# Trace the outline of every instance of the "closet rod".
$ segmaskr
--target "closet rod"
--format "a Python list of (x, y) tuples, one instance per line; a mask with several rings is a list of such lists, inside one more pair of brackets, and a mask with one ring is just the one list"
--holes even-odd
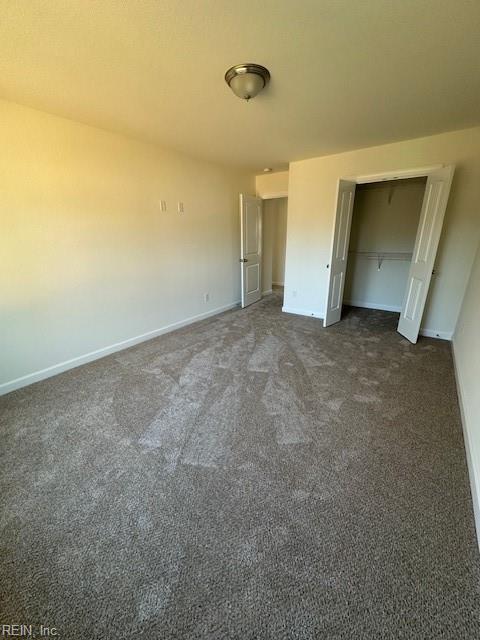
[(355, 254), (363, 257), (370, 258), (376, 258), (380, 256), (386, 259), (396, 260), (411, 260), (412, 256), (412, 252), (399, 252), (377, 251), (349, 251), (350, 254)]
[(392, 260), (411, 261), (413, 253), (403, 252), (392, 252), (370, 251), (372, 252), (364, 251), (349, 251), (350, 254), (358, 255), (360, 257), (368, 259), (374, 259), (378, 261), (378, 270), (380, 270), (383, 260)]

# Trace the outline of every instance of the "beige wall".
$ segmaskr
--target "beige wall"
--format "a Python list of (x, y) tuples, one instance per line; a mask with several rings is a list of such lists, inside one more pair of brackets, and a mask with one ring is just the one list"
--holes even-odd
[(361, 252), (380, 252), (409, 253), (413, 251), (425, 189), (426, 178), (411, 178), (413, 179), (380, 182), (358, 185), (356, 189), (353, 212), (344, 300), (346, 304), (401, 311), (410, 264), (410, 260), (384, 260), (379, 269), (377, 260), (362, 257)]
[(286, 242), (287, 208), (288, 198), (272, 199), (264, 200), (263, 204), (262, 249), (262, 290), (264, 293), (269, 292), (272, 288), (272, 284), (283, 284), (284, 278)]
[(287, 244), (285, 306), (294, 308), (308, 314), (315, 313), (323, 317), (328, 278), (327, 264), (329, 264), (338, 178), (439, 164), (455, 163), (456, 169), (436, 263), (436, 277), (432, 283), (423, 320), (422, 327), (448, 337), (453, 332), (471, 267), (480, 231), (479, 218), (480, 186), (480, 127), (475, 128), (291, 163), (289, 173), (289, 200)]
[[(0, 100), (0, 251), (1, 259), (0, 282), (0, 383), (5, 391), (13, 387), (4, 384), (55, 365), (232, 304), (240, 299), (238, 192), (254, 192), (254, 176), (188, 158), (141, 142)], [(177, 214), (177, 201), (183, 201), (185, 214)], [(159, 200), (167, 201), (168, 211), (160, 212)], [(205, 304), (204, 293), (209, 293), (211, 299)]]
[(289, 171), (282, 171), (284, 172), (264, 173), (256, 176), (255, 180), (256, 184), (256, 195), (262, 198), (275, 198), (288, 196), (288, 189)]
[(272, 289), (273, 252), (273, 248), (275, 235), (275, 215), (276, 213), (275, 200), (263, 200), (262, 228), (262, 293), (269, 293)]
[(286, 246), (287, 222), (287, 216), (288, 198), (280, 198), (272, 201), (276, 204), (275, 232), (273, 248), (272, 283), (278, 285), (284, 285), (285, 264)]
[(453, 344), (459, 393), (463, 416), (466, 446), (468, 454), (469, 467), (477, 528), (477, 532), (480, 541), (480, 507), (479, 503), (480, 491), (480, 245), (479, 247), (463, 302), (454, 336)]

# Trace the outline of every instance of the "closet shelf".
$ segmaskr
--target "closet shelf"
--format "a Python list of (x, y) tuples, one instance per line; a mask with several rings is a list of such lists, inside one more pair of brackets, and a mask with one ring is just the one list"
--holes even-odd
[(362, 258), (371, 259), (377, 260), (378, 264), (378, 269), (379, 271), (384, 260), (397, 260), (406, 261), (410, 262), (413, 254), (408, 252), (389, 252), (373, 251), (369, 252), (365, 251), (349, 251), (350, 254), (358, 256)]

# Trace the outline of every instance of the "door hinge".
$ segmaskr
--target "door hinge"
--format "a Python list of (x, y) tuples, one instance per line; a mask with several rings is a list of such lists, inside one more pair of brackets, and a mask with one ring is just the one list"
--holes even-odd
[(244, 263), (248, 262), (248, 259), (244, 258), (240, 258), (239, 261), (239, 262)]

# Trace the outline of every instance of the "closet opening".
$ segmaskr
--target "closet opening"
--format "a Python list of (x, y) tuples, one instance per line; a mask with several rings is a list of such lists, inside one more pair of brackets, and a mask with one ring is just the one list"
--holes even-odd
[(324, 323), (327, 327), (341, 320), (344, 301), (352, 305), (399, 312), (398, 332), (413, 343), (417, 342), (431, 279), (454, 171), (454, 165), (437, 165), (433, 167), (404, 170), (373, 175), (339, 179), (334, 222), (330, 263), (325, 266), (329, 271)]
[(280, 197), (263, 200), (262, 241), (262, 296), (273, 294), (278, 297), (283, 305), (286, 247), (288, 197)]
[(406, 179), (359, 184), (356, 188), (352, 217), (343, 305), (383, 310), (399, 313), (401, 312), (426, 185), (426, 176)]

